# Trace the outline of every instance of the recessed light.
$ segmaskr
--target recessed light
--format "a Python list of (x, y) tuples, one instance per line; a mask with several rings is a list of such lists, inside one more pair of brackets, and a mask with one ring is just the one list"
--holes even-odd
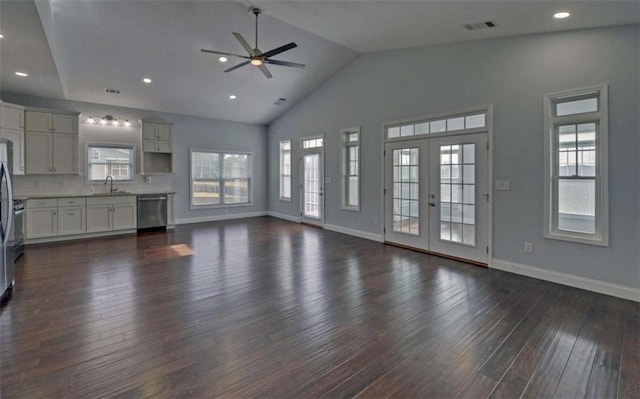
[(93, 117), (89, 116), (88, 120), (87, 118), (87, 123), (91, 124), (95, 124), (95, 119)]
[(222, 57), (219, 57), (219, 61), (223, 63), (227, 62), (228, 60), (228, 58), (224, 56), (220, 56)]
[(27, 77), (28, 75), (27, 73), (18, 71), (19, 72), (15, 72), (15, 75), (22, 77)]
[(235, 95), (230, 95), (229, 98), (233, 100), (234, 100), (238, 97)]
[(0, 39), (4, 38), (4, 37), (1, 33), (0, 35)]
[(131, 123), (127, 120), (124, 122), (124, 126), (127, 127), (131, 127)]
[(153, 81), (151, 79), (147, 77), (148, 78), (143, 78), (143, 82), (147, 84), (149, 84)]
[(561, 11), (563, 12), (558, 12), (554, 14), (554, 18), (558, 19), (562, 19), (566, 18), (570, 16), (570, 13), (565, 11)]
[(104, 118), (102, 118), (99, 123), (102, 125), (106, 125), (107, 124), (107, 120)]

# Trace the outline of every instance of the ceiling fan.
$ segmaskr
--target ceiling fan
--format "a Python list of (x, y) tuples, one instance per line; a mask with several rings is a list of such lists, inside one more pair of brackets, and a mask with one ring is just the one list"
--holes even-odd
[(249, 64), (258, 67), (267, 78), (272, 78), (272, 75), (265, 64), (277, 65), (289, 67), (304, 68), (305, 64), (270, 59), (274, 56), (297, 47), (296, 43), (292, 42), (282, 46), (263, 53), (258, 47), (258, 18), (262, 12), (260, 8), (252, 7), (249, 11), (254, 14), (256, 19), (255, 26), (255, 48), (251, 47), (241, 34), (234, 32), (232, 33), (249, 54), (249, 56), (217, 51), (202, 49), (201, 52), (210, 53), (241, 58), (248, 60), (232, 67), (223, 72), (229, 72)]

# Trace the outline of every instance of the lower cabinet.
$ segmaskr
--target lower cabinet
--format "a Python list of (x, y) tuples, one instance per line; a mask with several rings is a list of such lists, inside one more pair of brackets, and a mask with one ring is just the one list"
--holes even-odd
[(31, 208), (31, 210), (27, 204), (26, 217), (26, 238), (29, 239), (57, 236), (58, 227), (57, 206), (49, 207)]
[(83, 197), (51, 199), (32, 199), (26, 201), (26, 228), (25, 235), (27, 239), (35, 239), (62, 236), (81, 235), (87, 233), (95, 233), (135, 229), (137, 225), (136, 197), (132, 196), (104, 197)]
[(79, 207), (58, 207), (58, 236), (82, 234), (86, 232), (85, 221), (85, 206)]
[(87, 220), (86, 224), (88, 233), (135, 229), (137, 225), (136, 200), (136, 196), (125, 196), (121, 197), (93, 197), (87, 198)]

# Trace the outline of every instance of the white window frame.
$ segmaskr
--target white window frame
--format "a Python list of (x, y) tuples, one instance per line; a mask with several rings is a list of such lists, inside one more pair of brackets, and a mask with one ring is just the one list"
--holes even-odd
[[(279, 146), (279, 199), (282, 201), (286, 201), (290, 202), (292, 199), (292, 177), (293, 165), (292, 142), (293, 141), (290, 139), (280, 141)], [(289, 174), (285, 175), (283, 171), (284, 169), (284, 155), (287, 151), (289, 155)], [(289, 177), (289, 195), (287, 198), (284, 194), (284, 181), (283, 177), (287, 176)], [(283, 150), (283, 144), (287, 143), (289, 144), (289, 150)]]
[[(340, 131), (341, 152), (342, 173), (341, 190), (342, 194), (341, 203), (341, 209), (351, 211), (359, 212), (361, 203), (361, 152), (360, 148), (361, 138), (360, 126), (348, 129), (344, 129)], [(350, 168), (349, 169), (350, 164), (349, 151), (351, 147), (357, 147), (357, 174), (358, 180), (357, 191), (358, 205), (348, 205), (348, 199), (350, 194), (349, 189), (349, 179), (352, 175), (349, 174)], [(348, 137), (354, 133), (358, 134), (358, 140), (354, 142), (349, 142)]]
[(94, 147), (125, 149), (131, 150), (132, 156), (131, 163), (129, 164), (131, 168), (131, 179), (125, 180), (114, 180), (114, 184), (133, 184), (135, 180), (136, 170), (136, 145), (134, 144), (105, 143), (87, 142), (85, 145), (86, 184), (104, 184), (105, 180), (99, 179), (91, 179), (91, 165), (93, 164), (93, 160), (90, 154), (90, 150)]
[[(206, 149), (196, 148), (190, 148), (189, 157), (189, 191), (190, 209), (223, 208), (235, 207), (252, 206), (253, 204), (253, 153), (249, 152), (235, 151), (226, 151)], [(218, 178), (220, 194), (220, 203), (218, 204), (197, 205), (193, 204), (193, 166), (192, 161), (194, 152), (198, 152), (218, 154), (219, 170), (219, 176)], [(225, 180), (224, 175), (224, 155), (248, 155), (248, 187), (249, 193), (247, 202), (237, 203), (224, 203), (224, 184)]]
[[(545, 153), (544, 166), (545, 183), (544, 202), (544, 238), (554, 239), (586, 244), (605, 246), (609, 246), (609, 215), (608, 192), (608, 84), (603, 84), (590, 87), (553, 93), (545, 95), (543, 100), (544, 118), (544, 149)], [(594, 234), (571, 232), (558, 229), (558, 191), (557, 160), (556, 127), (562, 125), (577, 124), (581, 123), (596, 123), (596, 145), (595, 200), (595, 222), (596, 228)], [(561, 116), (555, 116), (555, 103), (576, 100), (588, 97), (598, 97), (598, 111)]]

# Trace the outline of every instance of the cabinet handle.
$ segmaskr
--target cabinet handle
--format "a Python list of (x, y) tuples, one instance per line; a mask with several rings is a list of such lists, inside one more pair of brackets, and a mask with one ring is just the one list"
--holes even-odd
[(68, 215), (70, 216), (74, 216), (75, 214), (75, 212), (69, 212)]

